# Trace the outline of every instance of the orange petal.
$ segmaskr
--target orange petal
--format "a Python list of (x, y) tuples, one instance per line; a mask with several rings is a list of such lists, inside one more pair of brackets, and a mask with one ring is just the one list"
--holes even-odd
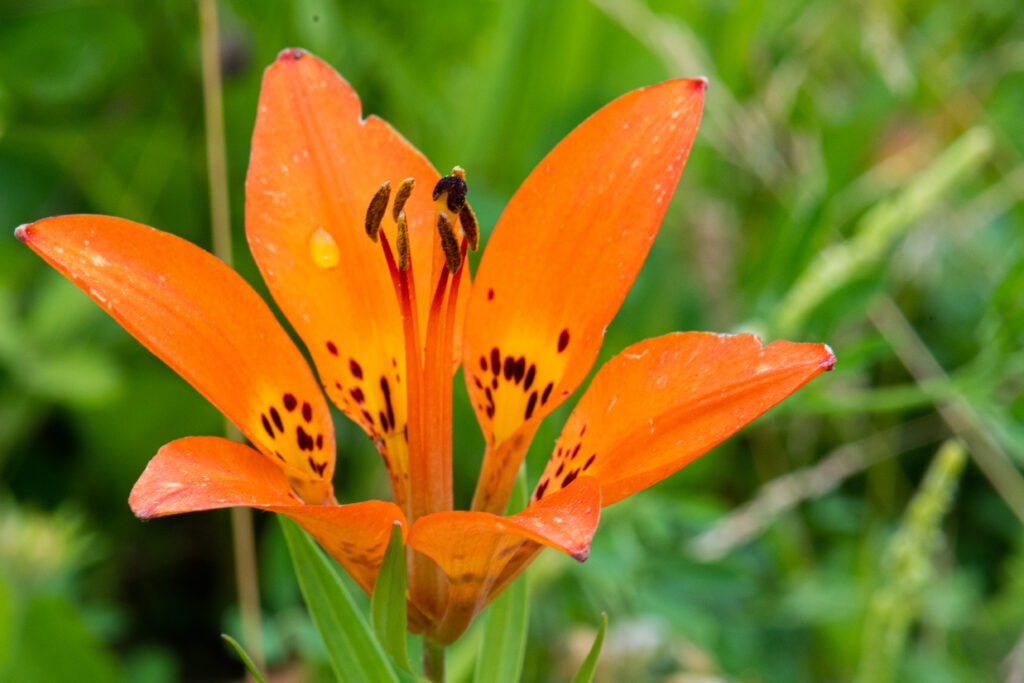
[(404, 514), (391, 502), (371, 501), (347, 505), (302, 505), (290, 491), (288, 482), (281, 470), (257, 452), (243, 444), (217, 437), (190, 437), (177, 440), (161, 448), (151, 461), (131, 492), (129, 501), (134, 513), (143, 519), (178, 513), (227, 507), (246, 506), (286, 514), (306, 529), (348, 572), (365, 591), (371, 592), (394, 521), (405, 523)]
[(609, 505), (659, 481), (703, 454), (822, 372), (832, 368), (836, 359), (828, 345), (777, 341), (763, 347), (760, 339), (751, 335), (725, 335), (692, 332), (676, 333), (642, 341), (621, 352), (602, 367), (567, 422), (532, 499), (542, 499), (572, 482), (578, 476), (589, 475), (600, 481), (603, 505)]
[[(305, 342), (332, 401), (384, 447), (394, 477), (404, 466), (406, 444), (402, 435), (407, 422), (403, 328), (394, 288), (380, 245), (365, 235), (366, 208), (382, 184), (390, 181), (393, 199), (401, 180), (412, 177), (417, 183), (405, 207), (410, 236), (420, 332), (424, 338), (434, 283), (444, 261), (439, 247), (435, 248), (435, 211), (431, 193), (440, 175), (422, 155), (383, 120), (372, 116), (363, 120), (358, 95), (329, 65), (303, 50), (284, 50), (264, 74), (246, 188), (246, 228), (253, 254), (276, 302)], [(396, 229), (389, 205), (382, 226), (394, 249)]]
[(231, 420), (266, 456), (283, 467), (296, 490), (310, 503), (333, 499), (334, 433), (328, 406), (305, 360), (265, 303), (241, 277), (213, 255), (173, 235), (126, 220), (101, 216), (74, 215), (45, 219), (16, 229), (16, 235), (88, 294), (152, 352), (176, 371)]
[[(493, 511), (502, 510), (526, 447), (540, 419), (560, 404), (586, 378), (600, 347), (605, 330), (632, 284), (659, 227), (686, 160), (699, 123), (706, 84), (704, 80), (674, 80), (630, 92), (601, 109), (576, 128), (541, 161), (512, 198), (494, 230), (478, 269), (466, 315), (464, 368), (471, 397), (489, 446), (473, 508)], [(501, 448), (501, 444), (517, 434), (526, 436), (520, 449)]]
[(600, 488), (594, 478), (583, 476), (562, 491), (533, 504), (517, 515), (503, 517), (483, 512), (455, 511), (432, 514), (415, 521), (407, 540), (409, 546), (433, 559), (449, 577), (448, 610), (435, 635), (443, 642), (454, 640), (495, 594), (490, 589), (519, 549), (525, 545), (539, 544), (558, 549), (581, 561), (587, 558), (591, 541), (599, 520), (601, 503)]

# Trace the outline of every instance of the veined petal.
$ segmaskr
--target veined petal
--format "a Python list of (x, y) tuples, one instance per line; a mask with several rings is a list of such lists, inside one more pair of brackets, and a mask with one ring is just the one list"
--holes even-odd
[(379, 501), (369, 501), (346, 505), (303, 505), (290, 491), (288, 482), (281, 470), (249, 446), (218, 437), (187, 437), (167, 444), (154, 456), (131, 492), (129, 502), (136, 515), (144, 519), (185, 512), (228, 507), (245, 506), (286, 514), (302, 526), (338, 561), (363, 589), (370, 593), (384, 554), (393, 523), (397, 521), (405, 525), (404, 515), (394, 503)]
[[(502, 510), (520, 461), (538, 422), (575, 390), (589, 372), (602, 342), (604, 332), (635, 279), (664, 216), (691, 147), (700, 118), (706, 84), (704, 80), (674, 80), (630, 92), (601, 109), (576, 128), (541, 161), (512, 198), (491, 235), (474, 281), (465, 323), (464, 365), (469, 393), (489, 446), (473, 509)], [(501, 445), (516, 435), (521, 443), (516, 449)]]
[(266, 304), (242, 278), (216, 257), (180, 238), (131, 221), (103, 216), (75, 215), (45, 219), (17, 229), (16, 235), (90, 296), (151, 351), (176, 371), (232, 421), (263, 454), (282, 467), (298, 493), (308, 502), (318, 503), (333, 499), (334, 433), (328, 406), (306, 362)]
[(765, 347), (757, 336), (687, 332), (671, 334), (643, 341), (625, 349), (602, 367), (576, 407), (556, 443), (556, 448), (531, 499), (542, 499), (584, 475), (595, 477), (600, 482), (603, 505), (614, 503), (665, 478), (703, 454), (825, 370), (831, 370), (836, 360), (828, 345), (775, 341)]
[(419, 519), (414, 523), (407, 540), (409, 546), (433, 559), (449, 577), (448, 609), (434, 636), (448, 642), (457, 638), (494, 595), (491, 589), (517, 551), (525, 545), (532, 547), (537, 544), (558, 549), (581, 561), (587, 558), (591, 541), (599, 520), (601, 504), (600, 487), (595, 479), (583, 475), (562, 491), (532, 504), (519, 514), (505, 517), (482, 512), (458, 511), (435, 513)]
[[(415, 178), (416, 186), (404, 208), (409, 229), (421, 338), (425, 337), (427, 313), (437, 275), (443, 266), (443, 256), (435, 244), (435, 215), (431, 192), (440, 175), (418, 151), (383, 120), (375, 117), (362, 118), (360, 101), (354, 90), (328, 65), (303, 50), (284, 50), (264, 74), (246, 188), (246, 229), (252, 252), (276, 302), (305, 342), (331, 400), (370, 435), (396, 461), (388, 465), (403, 477), (406, 445), (402, 434), (407, 423), (405, 353), (402, 322), (393, 283), (380, 246), (365, 234), (366, 209), (383, 183), (389, 182), (394, 191), (405, 178)], [(383, 228), (392, 248), (396, 246), (396, 225), (389, 205), (383, 216)]]

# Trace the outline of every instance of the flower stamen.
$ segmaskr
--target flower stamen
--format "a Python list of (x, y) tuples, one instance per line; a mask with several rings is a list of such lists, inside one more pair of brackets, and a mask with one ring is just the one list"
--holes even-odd
[(383, 217), (384, 217), (390, 195), (390, 182), (385, 182), (377, 191), (371, 201), (367, 209), (365, 223), (365, 229), (368, 236), (375, 242), (377, 241)]

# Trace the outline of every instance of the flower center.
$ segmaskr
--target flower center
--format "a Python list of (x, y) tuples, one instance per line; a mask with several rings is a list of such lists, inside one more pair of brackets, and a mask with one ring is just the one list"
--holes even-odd
[[(406, 361), (408, 424), (404, 434), (408, 447), (407, 463), (389, 459), (389, 472), (396, 501), (403, 507), (410, 523), (430, 512), (452, 510), (451, 427), (452, 376), (456, 310), (467, 249), (478, 245), (479, 235), (476, 220), (466, 201), (467, 189), (464, 170), (456, 167), (451, 174), (440, 179), (432, 191), (436, 212), (431, 222), (436, 228), (433, 253), (428, 258), (415, 261), (415, 267), (432, 267), (435, 274), (424, 337), (419, 324), (420, 310), (417, 306), (413, 256), (405, 205), (415, 188), (415, 178), (402, 180), (393, 193), (390, 182), (385, 182), (377, 191), (367, 207), (365, 225), (367, 236), (380, 244), (390, 275), (402, 318)], [(394, 232), (380, 229), (386, 219), (394, 224)], [(394, 235), (394, 248), (387, 234)]]

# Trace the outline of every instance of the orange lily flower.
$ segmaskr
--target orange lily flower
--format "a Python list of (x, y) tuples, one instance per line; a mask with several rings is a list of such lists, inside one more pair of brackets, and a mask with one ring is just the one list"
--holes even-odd
[[(547, 545), (584, 560), (602, 508), (664, 478), (705, 452), (835, 363), (828, 346), (777, 341), (764, 347), (753, 335), (671, 334), (634, 344), (601, 368), (569, 419), (525, 511), (502, 516), (520, 464), (541, 420), (579, 387), (596, 359), (605, 330), (632, 284), (660, 225), (696, 134), (706, 85), (703, 80), (674, 80), (628, 93), (596, 112), (553, 149), (516, 192), (496, 225), (472, 283), (464, 257), (479, 239), (461, 168), (442, 178), (419, 152), (379, 117), (362, 118), (358, 95), (328, 65), (302, 50), (285, 50), (265, 72), (247, 180), (246, 229), (250, 247), (274, 299), (308, 348), (319, 382), (269, 308), (243, 279), (218, 259), (177, 237), (122, 219), (99, 216), (58, 216), (17, 228), (16, 235), (88, 294), (226, 415), (253, 446), (213, 437), (186, 437), (160, 448), (130, 494), (131, 508), (142, 518), (221, 507), (248, 506), (287, 514), (310, 532), (367, 592), (371, 592), (393, 523), (402, 523), (409, 552), (409, 628), (445, 645), (455, 640), (475, 617)], [(394, 499), (338, 505), (333, 495), (334, 431), (321, 385), (334, 404), (372, 437), (389, 473)], [(453, 510), (451, 459), (452, 372), (460, 363), (487, 444), (472, 511)]]

